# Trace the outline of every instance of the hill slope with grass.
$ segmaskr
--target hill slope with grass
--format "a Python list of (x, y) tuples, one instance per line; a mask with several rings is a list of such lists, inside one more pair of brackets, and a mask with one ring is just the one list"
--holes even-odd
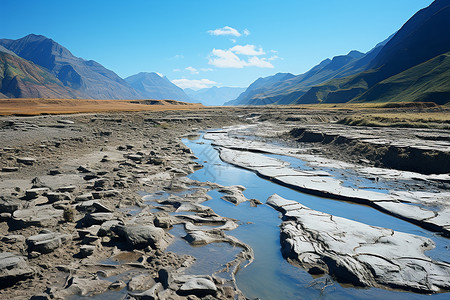
[(80, 96), (77, 91), (64, 86), (55, 76), (46, 70), (32, 63), (13, 54), (1, 51), (3, 49), (0, 49), (0, 98), (21, 98), (25, 97), (48, 98), (72, 98)]

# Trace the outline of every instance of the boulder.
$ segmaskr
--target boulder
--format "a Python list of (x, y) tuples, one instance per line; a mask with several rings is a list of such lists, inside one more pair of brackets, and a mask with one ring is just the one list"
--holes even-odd
[(192, 278), (183, 284), (177, 292), (179, 294), (185, 296), (190, 295), (194, 295), (200, 297), (204, 297), (208, 295), (215, 295), (217, 292), (217, 287), (212, 281), (205, 278)]
[(8, 287), (14, 284), (19, 281), (29, 278), (33, 277), (35, 273), (34, 269), (31, 268), (25, 258), (11, 253), (5, 252), (0, 252), (0, 288)]
[(49, 253), (62, 246), (62, 244), (70, 240), (71, 240), (72, 236), (68, 234), (63, 234), (54, 232), (46, 231), (42, 231), (44, 232), (37, 235), (31, 236), (25, 240), (28, 246), (28, 252), (38, 252), (44, 254)]
[(118, 235), (126, 240), (130, 246), (134, 248), (141, 249), (149, 246), (154, 249), (161, 249), (165, 248), (168, 244), (168, 239), (164, 230), (161, 228), (156, 227), (152, 225), (117, 225), (113, 227), (113, 231)]

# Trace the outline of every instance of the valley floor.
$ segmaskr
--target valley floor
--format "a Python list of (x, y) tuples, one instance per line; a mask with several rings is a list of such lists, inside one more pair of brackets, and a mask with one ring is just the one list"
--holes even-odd
[[(337, 121), (364, 113), (381, 112), (373, 108), (318, 109), (309, 107), (251, 107), (215, 108), (199, 107), (192, 110), (179, 110), (27, 116), (5, 116), (0, 118), (0, 273), (2, 297), (26, 299), (38, 294), (44, 297), (63, 298), (100, 294), (141, 298), (245, 298), (235, 282), (236, 272), (254, 260), (253, 248), (227, 233), (240, 225), (239, 220), (219, 215), (202, 203), (210, 199), (209, 192), (215, 190), (225, 194), (224, 200), (237, 204), (249, 200), (254, 206), (267, 199), (246, 199), (244, 182), (239, 186), (224, 186), (214, 182), (200, 182), (186, 177), (209, 162), (198, 161), (190, 149), (181, 142), (181, 138), (196, 139), (200, 130), (211, 130), (204, 136), (215, 144), (223, 161), (250, 170), (271, 181), (304, 192), (336, 199), (361, 203), (444, 236), (450, 236), (450, 207), (447, 200), (450, 186), (450, 130), (443, 128), (366, 127), (344, 125)], [(372, 259), (351, 261), (353, 266), (368, 265), (384, 280), (376, 280), (369, 270), (344, 276), (333, 271), (331, 261), (338, 265), (344, 264), (341, 259), (319, 260), (316, 256), (329, 257), (336, 249), (323, 249), (325, 242), (319, 240), (322, 228), (303, 222), (316, 214), (308, 208), (296, 207), (292, 215), (284, 218), (281, 230), (283, 255), (305, 269), (357, 285), (410, 290), (427, 293), (450, 290), (448, 259), (441, 263), (423, 256), (423, 251), (433, 248), (427, 239), (417, 239), (417, 252), (405, 254), (426, 262), (416, 266), (424, 270), (427, 283), (402, 280), (412, 274), (409, 269), (393, 279), (382, 273), (391, 267)], [(167, 250), (182, 238), (191, 245), (204, 246), (214, 243), (234, 246), (232, 255), (219, 267), (206, 274), (192, 274), (188, 268), (203, 258)], [(385, 190), (381, 192), (351, 183), (355, 175), (371, 182), (382, 183)], [(275, 155), (303, 160), (307, 166), (303, 174)], [(268, 204), (288, 215), (286, 205), (292, 204), (276, 197)], [(423, 113), (414, 108), (384, 109), (383, 113)], [(311, 252), (305, 260), (301, 247), (320, 247), (322, 252)], [(338, 236), (341, 229), (353, 226), (341, 220), (334, 225)], [(389, 235), (382, 230), (368, 229), (373, 237), (380, 238)], [(430, 108), (426, 113), (443, 113), (442, 109)], [(375, 255), (386, 255), (377, 244)], [(355, 240), (352, 231), (346, 229), (349, 240)], [(308, 240), (296, 240), (300, 235), (308, 236)], [(402, 242), (409, 239), (396, 232)], [(370, 242), (358, 240), (359, 245)]]

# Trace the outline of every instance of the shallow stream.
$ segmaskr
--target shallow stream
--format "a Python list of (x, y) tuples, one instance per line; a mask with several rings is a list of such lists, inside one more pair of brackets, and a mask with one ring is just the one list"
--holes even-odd
[[(223, 195), (213, 190), (209, 194), (214, 198), (203, 203), (211, 208), (221, 216), (233, 218), (240, 221), (240, 225), (237, 229), (227, 232), (253, 248), (255, 255), (255, 261), (246, 268), (239, 271), (236, 276), (237, 285), (248, 298), (273, 299), (383, 299), (391, 298), (402, 299), (448, 299), (448, 294), (438, 294), (430, 296), (405, 292), (391, 291), (374, 288), (355, 288), (349, 286), (345, 287), (335, 282), (328, 276), (314, 278), (304, 270), (290, 264), (282, 257), (280, 247), (280, 232), (278, 227), (281, 223), (278, 212), (264, 204), (252, 208), (248, 202), (236, 206), (219, 198)], [(367, 206), (347, 202), (328, 199), (302, 193), (279, 185), (259, 177), (253, 172), (236, 167), (221, 161), (218, 155), (218, 151), (211, 146), (211, 141), (203, 139), (201, 135), (198, 139), (191, 138), (182, 140), (194, 152), (203, 168), (188, 176), (193, 180), (215, 182), (222, 185), (242, 185), (246, 187), (244, 193), (247, 198), (255, 198), (265, 203), (268, 197), (275, 193), (286, 199), (295, 200), (313, 209), (371, 225), (378, 226), (431, 238), (436, 243), (436, 248), (425, 253), (435, 260), (450, 261), (450, 240), (412, 224), (380, 212)], [(291, 160), (293, 168), (301, 168), (306, 165), (300, 161)], [(379, 187), (369, 186), (369, 188), (379, 189)], [(364, 181), (363, 177), (354, 179)]]

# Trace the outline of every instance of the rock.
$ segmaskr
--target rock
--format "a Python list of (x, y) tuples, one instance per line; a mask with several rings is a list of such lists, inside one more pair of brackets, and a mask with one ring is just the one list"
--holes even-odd
[(176, 225), (176, 220), (175, 220), (169, 216), (161, 216), (159, 215), (155, 217), (154, 221), (154, 225), (161, 228), (171, 228), (175, 223)]
[(17, 167), (9, 167), (5, 166), (4, 168), (3, 166), (1, 171), (4, 172), (16, 172), (20, 169)]
[(111, 284), (111, 282), (104, 280), (100, 280), (96, 278), (83, 278), (76, 276), (72, 276), (67, 282), (70, 284), (64, 289), (56, 291), (51, 295), (53, 299), (66, 299), (72, 297), (75, 295), (84, 296), (88, 296), (98, 294), (107, 291), (107, 290)]
[(100, 225), (105, 222), (108, 221), (112, 220), (114, 216), (112, 213), (89, 213), (91, 214), (87, 214), (82, 220), (82, 224), (85, 226)]
[(92, 195), (94, 199), (98, 199), (105, 198), (114, 197), (119, 195), (119, 192), (116, 190), (106, 190), (104, 191), (100, 191), (92, 192)]
[(127, 158), (136, 162), (140, 162), (143, 158), (143, 156), (141, 155), (137, 155), (138, 154), (134, 155), (128, 155), (126, 156)]
[(155, 249), (164, 249), (168, 244), (170, 239), (166, 235), (165, 231), (163, 229), (156, 227), (152, 225), (117, 225), (112, 228), (113, 231), (121, 237), (126, 239), (126, 240), (131, 247), (141, 249), (145, 248), (149, 246)]
[(25, 243), (25, 237), (22, 235), (7, 235), (2, 238), (1, 241), (8, 244), (21, 243)]
[(223, 237), (218, 234), (212, 234), (207, 232), (201, 231), (192, 231), (187, 234), (187, 235), (183, 237), (186, 240), (192, 245), (204, 245), (215, 242), (219, 242), (223, 241)]
[(159, 294), (157, 293), (163, 290), (161, 283), (156, 283), (154, 286), (147, 290), (141, 293), (130, 293), (130, 294), (134, 299), (145, 300), (156, 300), (160, 298), (157, 295)]
[(170, 285), (171, 285), (173, 281), (173, 277), (170, 271), (171, 270), (165, 269), (167, 268), (163, 268), (158, 271), (158, 279), (164, 288), (164, 289), (168, 289)]
[(93, 195), (90, 193), (85, 193), (87, 194), (80, 195), (75, 197), (75, 202), (81, 202), (91, 200), (93, 199)]
[(131, 279), (128, 283), (128, 290), (133, 291), (143, 291), (148, 290), (156, 284), (156, 283), (152, 276), (143, 274), (132, 278)]
[(68, 186), (59, 187), (57, 190), (57, 191), (63, 193), (67, 193), (65, 192), (72, 193), (76, 188), (76, 186), (72, 185), (70, 185)]
[(65, 200), (71, 200), (71, 195), (68, 193), (53, 192), (49, 192), (45, 195), (47, 198), (49, 203), (52, 203)]
[(112, 283), (111, 284), (108, 289), (113, 290), (119, 290), (123, 289), (126, 285), (122, 280), (118, 280)]
[(36, 198), (39, 196), (41, 196), (47, 193), (50, 189), (45, 187), (40, 187), (38, 188), (34, 188), (26, 190), (25, 197), (25, 198), (29, 200), (32, 199)]
[(61, 174), (61, 173), (62, 172), (57, 169), (51, 169), (53, 170), (49, 170), (48, 175), (49, 175), (53, 176)]
[(246, 189), (245, 188), (241, 186), (232, 186), (228, 187), (223, 187), (217, 190), (219, 191), (219, 192), (227, 194), (227, 195), (222, 196), (221, 199), (233, 203), (237, 205), (248, 200), (243, 194), (242, 191)]
[(36, 163), (36, 159), (35, 158), (27, 157), (18, 157), (17, 160), (18, 163), (21, 163), (27, 165), (34, 165), (32, 164)]
[(72, 236), (68, 234), (64, 234), (53, 232), (46, 231), (37, 235), (31, 236), (25, 240), (28, 246), (28, 253), (33, 251), (38, 252), (44, 254), (49, 253), (62, 246), (62, 244), (70, 240), (71, 240)]
[(179, 294), (185, 296), (190, 295), (194, 295), (200, 297), (204, 297), (208, 295), (215, 295), (217, 292), (217, 288), (215, 284), (210, 280), (203, 278), (193, 278), (184, 283), (177, 292)]
[(4, 196), (0, 196), (0, 213), (5, 213), (3, 212), (12, 213), (17, 210), (22, 209), (23, 205), (23, 203), (20, 199), (16, 198), (17, 197), (2, 195)]
[(32, 300), (47, 300), (51, 299), (49, 295), (45, 293), (41, 293), (41, 294), (34, 295), (29, 299)]
[(284, 216), (284, 220), (281, 226), (281, 241), (283, 254), (293, 260), (312, 273), (328, 273), (341, 282), (348, 282), (355, 285), (376, 287), (380, 286), (425, 292), (437, 292), (450, 289), (450, 264), (443, 262), (436, 262), (425, 255), (424, 251), (434, 248), (434, 242), (427, 238), (368, 225), (354, 221), (313, 210), (295, 201), (283, 199), (277, 195), (273, 195), (268, 199), (267, 204), (282, 212)]
[(59, 120), (57, 120), (58, 123), (65, 124), (74, 124), (74, 121), (63, 119)]
[(43, 205), (25, 209), (17, 210), (13, 213), (12, 221), (15, 228), (22, 228), (30, 226), (46, 227), (50, 227), (56, 225), (62, 218), (63, 214), (63, 210), (56, 209), (51, 205)]
[(25, 258), (11, 253), (5, 252), (0, 252), (0, 288), (11, 286), (17, 282), (34, 276), (35, 272), (28, 264)]
[(92, 255), (94, 252), (96, 248), (95, 246), (91, 245), (83, 245), (81, 246), (80, 247), (80, 256), (84, 258)]
[(102, 223), (98, 231), (97, 235), (101, 237), (109, 235), (112, 233), (112, 227), (122, 224), (121, 221), (117, 220), (109, 220), (111, 221), (106, 221)]

